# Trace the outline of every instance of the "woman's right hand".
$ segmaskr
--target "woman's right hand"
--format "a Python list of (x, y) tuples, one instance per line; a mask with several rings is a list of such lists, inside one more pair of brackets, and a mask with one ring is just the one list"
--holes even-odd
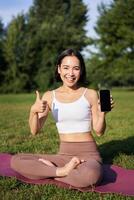
[(31, 112), (35, 114), (36, 113), (42, 113), (44, 116), (47, 115), (49, 108), (47, 101), (41, 99), (40, 95), (38, 91), (36, 91), (36, 98), (35, 102), (32, 106), (31, 108)]

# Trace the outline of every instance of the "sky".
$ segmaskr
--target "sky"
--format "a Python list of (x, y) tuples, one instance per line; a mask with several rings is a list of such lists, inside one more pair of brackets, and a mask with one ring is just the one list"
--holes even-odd
[(87, 34), (88, 35), (92, 37), (95, 37), (96, 35), (95, 30), (94, 32), (94, 27), (97, 20), (97, 18), (99, 14), (97, 9), (98, 5), (100, 5), (102, 1), (105, 5), (109, 5), (112, 0), (83, 0), (83, 2), (87, 5), (88, 11), (88, 18), (89, 18), (88, 22), (86, 26)]
[[(25, 13), (27, 12), (29, 8), (32, 4), (33, 0), (0, 0), (0, 16), (2, 20), (2, 22), (6, 25), (11, 21), (12, 17), (17, 15), (18, 14), (22, 12)], [(88, 35), (92, 37), (95, 37), (96, 35), (94, 29), (95, 23), (97, 19), (98, 14), (97, 9), (97, 5), (98, 5), (102, 2), (107, 5), (112, 1), (110, 0), (83, 0), (83, 2), (87, 5), (88, 9), (88, 18), (90, 19), (87, 24), (86, 26), (87, 34)]]

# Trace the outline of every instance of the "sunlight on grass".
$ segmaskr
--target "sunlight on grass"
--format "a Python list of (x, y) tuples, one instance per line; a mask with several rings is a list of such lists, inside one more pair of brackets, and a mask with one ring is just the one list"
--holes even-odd
[[(35, 95), (33, 94), (23, 94), (15, 95), (9, 94), (11, 95), (0, 95), (0, 152), (18, 153), (19, 152), (46, 153), (55, 153), (57, 150), (59, 142), (57, 132), (54, 121), (50, 114), (45, 126), (42, 130), (39, 135), (33, 137), (30, 133), (28, 125), (28, 119), (29, 111), (30, 107), (34, 101)], [(105, 163), (111, 163), (131, 169), (134, 168), (134, 91), (116, 91), (116, 90), (112, 92), (114, 98), (116, 102), (116, 105), (114, 109), (111, 113), (107, 114), (107, 129), (105, 135), (101, 137), (95, 137), (99, 146), (100, 151), (102, 156)], [(19, 200), (30, 199), (32, 200), (37, 199), (46, 200), (44, 199), (59, 200), (77, 200), (104, 199), (113, 200), (132, 199), (132, 197), (124, 197), (120, 195), (110, 194), (101, 195), (96, 193), (83, 193), (75, 191), (71, 191), (64, 189), (58, 188), (55, 186), (32, 185), (24, 184), (20, 182), (13, 178), (0, 177), (0, 186), (1, 200)]]

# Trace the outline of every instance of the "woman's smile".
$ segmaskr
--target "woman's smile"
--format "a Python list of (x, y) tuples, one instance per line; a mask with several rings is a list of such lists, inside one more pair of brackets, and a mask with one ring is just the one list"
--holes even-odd
[(75, 79), (74, 75), (73, 77), (67, 76), (64, 77), (68, 80), (66, 81), (73, 82)]
[(74, 56), (66, 56), (62, 61), (61, 66), (59, 66), (58, 71), (59, 75), (60, 73), (61, 80), (62, 80), (64, 84), (76, 84), (78, 81), (80, 77), (80, 64), (78, 58)]

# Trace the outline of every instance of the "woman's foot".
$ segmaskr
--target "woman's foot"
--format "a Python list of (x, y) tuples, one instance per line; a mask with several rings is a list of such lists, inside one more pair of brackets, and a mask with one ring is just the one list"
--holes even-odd
[(72, 169), (76, 168), (77, 165), (80, 164), (80, 159), (76, 157), (74, 157), (63, 167), (58, 167), (56, 171), (56, 175), (59, 177), (63, 177), (68, 175), (72, 170)]

